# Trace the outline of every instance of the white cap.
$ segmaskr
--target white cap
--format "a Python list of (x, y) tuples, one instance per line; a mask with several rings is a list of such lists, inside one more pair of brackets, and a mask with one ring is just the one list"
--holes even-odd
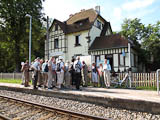
[(59, 60), (62, 59), (64, 58), (61, 56), (59, 56)]

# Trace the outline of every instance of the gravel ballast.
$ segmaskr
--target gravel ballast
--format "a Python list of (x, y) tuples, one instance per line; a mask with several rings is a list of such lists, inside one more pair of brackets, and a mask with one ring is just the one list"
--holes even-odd
[(65, 99), (61, 99), (52, 97), (48, 97), (42, 96), (34, 95), (18, 92), (8, 91), (4, 90), (0, 90), (0, 94), (25, 100), (29, 101), (43, 104), (51, 106), (58, 108), (61, 108), (72, 111), (79, 112), (91, 115), (93, 115), (106, 118), (110, 118), (116, 120), (158, 120), (160, 119), (160, 115), (154, 115), (150, 113), (141, 112), (133, 111), (122, 109), (118, 109), (109, 107), (105, 107), (98, 105), (93, 104), (84, 102), (76, 101)]

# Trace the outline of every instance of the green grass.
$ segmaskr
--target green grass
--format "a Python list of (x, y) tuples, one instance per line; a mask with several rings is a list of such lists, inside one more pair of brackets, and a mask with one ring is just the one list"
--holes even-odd
[(0, 83), (8, 83), (21, 84), (22, 82), (22, 80), (18, 79), (0, 79)]
[(136, 87), (137, 90), (149, 90), (156, 91), (158, 89), (155, 87)]

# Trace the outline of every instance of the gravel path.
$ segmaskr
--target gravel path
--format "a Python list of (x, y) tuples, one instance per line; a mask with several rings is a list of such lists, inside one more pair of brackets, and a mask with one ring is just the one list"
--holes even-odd
[(12, 97), (15, 97), (20, 99), (27, 100), (35, 102), (52, 106), (59, 108), (61, 108), (77, 112), (81, 112), (87, 114), (94, 115), (106, 118), (110, 118), (114, 120), (160, 120), (160, 115), (155, 115), (147, 113), (141, 112), (137, 112), (123, 109), (119, 109), (108, 107), (107, 108), (105, 107), (93, 104), (82, 102), (70, 100), (55, 98), (51, 97), (47, 97), (35, 95), (28, 94), (24, 93), (9, 91), (4, 90), (0, 90), (0, 94), (5, 95)]

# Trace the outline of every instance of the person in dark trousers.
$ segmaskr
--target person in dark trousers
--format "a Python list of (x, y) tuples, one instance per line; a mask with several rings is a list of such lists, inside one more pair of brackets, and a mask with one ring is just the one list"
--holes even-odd
[(33, 89), (38, 89), (37, 85), (38, 77), (38, 71), (40, 71), (40, 58), (38, 57), (35, 61), (32, 66), (33, 71), (34, 69), (33, 75), (34, 73), (33, 85)]
[(82, 77), (83, 83), (83, 87), (87, 87), (88, 85), (88, 76), (87, 78), (88, 74), (88, 67), (86, 63), (85, 62), (84, 60), (82, 63)]
[(76, 82), (75, 78), (76, 80), (74, 67), (75, 58), (73, 57), (72, 57), (70, 69), (69, 71), (71, 75), (71, 81), (72, 89), (73, 89), (75, 85), (75, 80)]
[(82, 77), (81, 74), (82, 65), (80, 61), (80, 57), (77, 57), (75, 62), (74, 63), (75, 77), (76, 77), (75, 81), (76, 79), (75, 83), (76, 81), (75, 85), (76, 83), (76, 89), (78, 90), (82, 90), (80, 89), (81, 77)]

